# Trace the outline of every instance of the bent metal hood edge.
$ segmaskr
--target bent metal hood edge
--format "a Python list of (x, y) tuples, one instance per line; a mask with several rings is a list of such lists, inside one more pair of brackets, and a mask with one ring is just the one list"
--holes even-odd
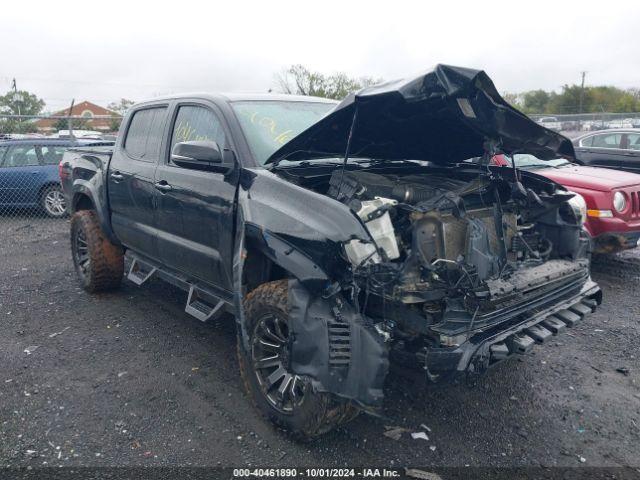
[(356, 110), (357, 114), (349, 156), (391, 160), (407, 159), (431, 161), (437, 163), (454, 163), (484, 154), (486, 140), (497, 142), (499, 150), (507, 154), (521, 152), (531, 153), (541, 159), (574, 158), (574, 148), (569, 139), (536, 123), (510, 105), (500, 96), (491, 80), (484, 71), (438, 64), (432, 71), (413, 78), (394, 81), (366, 88), (348, 96), (326, 116), (288, 142), (271, 156), (266, 163), (272, 163), (283, 159), (296, 160), (345, 155), (348, 136)]

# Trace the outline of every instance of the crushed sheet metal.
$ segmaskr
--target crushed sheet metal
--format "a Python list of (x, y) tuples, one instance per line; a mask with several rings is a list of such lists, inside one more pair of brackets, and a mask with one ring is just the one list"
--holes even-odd
[(284, 145), (268, 159), (267, 163), (277, 162), (284, 158), (295, 160), (345, 155), (347, 141), (356, 109), (358, 114), (350, 145), (351, 151), (359, 157), (392, 160), (402, 159), (425, 160), (440, 163), (457, 163), (469, 158), (484, 155), (486, 141), (491, 140), (500, 146), (499, 150), (505, 153), (521, 152), (533, 154), (542, 160), (560, 157), (575, 158), (574, 148), (570, 140), (557, 132), (544, 128), (510, 105), (501, 97), (490, 78), (484, 71), (447, 65), (437, 65), (434, 69), (418, 76), (368, 87), (348, 96), (327, 115)]
[[(329, 392), (341, 397), (353, 400), (365, 407), (378, 408), (382, 406), (384, 381), (387, 374), (389, 365), (387, 348), (380, 336), (366, 318), (356, 312), (353, 307), (337, 295), (329, 299), (313, 296), (296, 280), (290, 280), (289, 285), (290, 326), (292, 334), (292, 339), (290, 359), (291, 369), (295, 374), (309, 376), (316, 391)], [(332, 338), (332, 331), (343, 335), (346, 329), (347, 337), (343, 336), (336, 340)]]

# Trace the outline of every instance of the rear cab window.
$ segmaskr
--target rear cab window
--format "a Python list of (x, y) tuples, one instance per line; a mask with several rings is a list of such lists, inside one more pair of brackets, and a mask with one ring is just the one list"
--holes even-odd
[(164, 124), (166, 116), (167, 106), (158, 106), (141, 109), (135, 112), (131, 118), (124, 142), (124, 149), (128, 156), (136, 160), (147, 162), (156, 162), (159, 156), (163, 135)]

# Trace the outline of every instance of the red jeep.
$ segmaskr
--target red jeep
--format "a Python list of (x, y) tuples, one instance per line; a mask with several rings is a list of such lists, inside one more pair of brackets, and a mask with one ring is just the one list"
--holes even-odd
[[(529, 170), (548, 178), (583, 196), (587, 205), (587, 218), (585, 226), (594, 241), (594, 251), (598, 253), (613, 253), (640, 245), (640, 175), (616, 170), (578, 165), (563, 159), (544, 161), (528, 154), (515, 154), (515, 159), (517, 168)], [(493, 159), (494, 164), (500, 166), (511, 166), (511, 158), (504, 155), (496, 155)]]

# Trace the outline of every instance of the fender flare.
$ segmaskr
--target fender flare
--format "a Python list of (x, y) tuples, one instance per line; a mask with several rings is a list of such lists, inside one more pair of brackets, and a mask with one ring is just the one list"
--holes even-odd
[(85, 196), (89, 198), (93, 205), (98, 217), (102, 229), (110, 241), (114, 244), (120, 246), (121, 244), (112, 228), (108, 208), (101, 200), (101, 195), (95, 191), (95, 187), (89, 181), (78, 179), (74, 182), (70, 206), (70, 210), (72, 214), (76, 212), (78, 202), (81, 196)]
[(235, 233), (233, 263), (233, 289), (235, 317), (239, 335), (244, 350), (249, 350), (249, 337), (246, 327), (245, 315), (243, 302), (244, 298), (242, 282), (247, 242), (258, 251), (271, 261), (291, 274), (299, 283), (317, 291), (328, 285), (330, 281), (328, 276), (312, 259), (277, 235), (267, 232), (253, 224), (245, 222), (243, 212), (238, 208), (237, 225)]

